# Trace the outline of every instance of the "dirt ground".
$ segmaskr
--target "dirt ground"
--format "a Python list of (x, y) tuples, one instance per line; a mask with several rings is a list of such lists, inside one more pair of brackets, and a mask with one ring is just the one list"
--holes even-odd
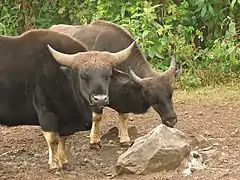
[[(194, 172), (190, 176), (184, 177), (181, 171), (162, 172), (145, 175), (123, 175), (114, 177), (113, 179), (134, 180), (136, 179), (141, 180), (168, 180), (194, 179), (203, 180), (222, 179), (231, 180), (240, 179), (240, 132), (238, 132), (240, 128), (240, 89), (234, 88), (218, 87), (220, 88), (206, 88), (191, 92), (176, 90), (174, 96), (174, 106), (179, 119), (176, 128), (180, 129), (190, 139), (199, 134), (207, 138), (209, 142), (216, 145), (212, 148), (216, 151), (204, 160), (207, 165), (206, 169)], [(0, 125), (0, 180), (8, 180), (13, 179), (20, 180), (24, 179), (39, 180), (71, 179), (78, 180), (97, 180), (110, 179), (115, 170), (113, 168), (115, 159), (111, 157), (116, 155), (109, 154), (109, 158), (102, 158), (100, 150), (91, 150), (89, 147), (89, 132), (84, 132), (78, 133), (70, 137), (67, 143), (69, 150), (72, 155), (71, 160), (73, 168), (71, 171), (65, 171), (64, 174), (53, 173), (48, 171), (48, 153), (47, 145), (41, 132), (40, 128), (36, 127), (25, 126), (8, 128)], [(151, 108), (148, 113), (141, 115), (134, 115), (134, 119), (128, 123), (129, 128), (135, 125), (140, 135), (143, 135), (160, 123), (158, 116)], [(117, 125), (117, 117), (114, 111), (107, 109), (104, 114), (104, 118), (101, 125), (102, 134), (110, 128)]]

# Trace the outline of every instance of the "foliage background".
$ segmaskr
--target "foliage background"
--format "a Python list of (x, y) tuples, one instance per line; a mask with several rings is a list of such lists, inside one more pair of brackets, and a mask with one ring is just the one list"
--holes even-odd
[(181, 62), (182, 60), (183, 70), (178, 82), (179, 87), (186, 89), (209, 85), (216, 85), (225, 83), (235, 85), (240, 83), (240, 0), (153, 0), (151, 1), (141, 0), (60, 0), (2, 0), (0, 4), (0, 34), (9, 35), (17, 35), (29, 29), (36, 28), (48, 28), (52, 25), (61, 23), (70, 24), (82, 24), (89, 23), (94, 19), (102, 19), (116, 23), (123, 27), (127, 28), (133, 35), (150, 62), (158, 69), (163, 70), (168, 67), (170, 55), (174, 53)]

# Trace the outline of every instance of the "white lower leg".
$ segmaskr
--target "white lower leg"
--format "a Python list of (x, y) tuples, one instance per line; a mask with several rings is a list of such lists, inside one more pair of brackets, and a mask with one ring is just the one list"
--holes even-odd
[(91, 130), (90, 135), (90, 144), (96, 144), (100, 143), (100, 132), (99, 125), (102, 118), (102, 114), (97, 114), (93, 112), (93, 121)]
[(67, 138), (66, 136), (60, 136), (58, 143), (58, 148), (57, 153), (59, 162), (61, 165), (66, 164), (69, 162), (65, 147), (65, 143)]
[(49, 159), (48, 164), (49, 162), (50, 169), (54, 169), (59, 167), (57, 156), (58, 140), (59, 137), (57, 133), (49, 132), (43, 132), (45, 138), (47, 142), (49, 151)]
[(128, 136), (127, 124), (128, 116), (129, 115), (125, 114), (118, 113), (119, 117), (119, 129), (120, 143), (129, 143), (130, 141), (129, 134)]

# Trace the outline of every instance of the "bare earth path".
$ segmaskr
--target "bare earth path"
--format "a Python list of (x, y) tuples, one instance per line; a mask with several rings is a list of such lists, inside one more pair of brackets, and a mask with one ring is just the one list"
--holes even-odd
[[(211, 89), (201, 89), (194, 92), (175, 91), (174, 100), (175, 108), (179, 118), (176, 128), (184, 132), (189, 139), (193, 138), (195, 135), (200, 134), (207, 138), (210, 142), (217, 145), (213, 147), (215, 151), (210, 157), (205, 160), (208, 166), (205, 170), (194, 172), (191, 176), (185, 177), (178, 171), (162, 173), (156, 173), (142, 176), (130, 175), (124, 175), (115, 177), (114, 179), (147, 180), (167, 179), (171, 180), (192, 179), (204, 180), (221, 179), (231, 180), (240, 179), (240, 89), (229, 89), (225, 87)], [(113, 161), (102, 160), (98, 150), (90, 150), (89, 145), (88, 132), (77, 133), (68, 140), (68, 146), (73, 157), (72, 161), (74, 169), (72, 171), (68, 171), (63, 175), (58, 174), (48, 171), (47, 159), (48, 161), (47, 145), (39, 128), (26, 126), (9, 128), (0, 126), (0, 179), (3, 180), (17, 179), (16, 180), (28, 179), (35, 180), (74, 179), (85, 180), (96, 180), (107, 179), (111, 178), (105, 174), (113, 173)], [(128, 123), (129, 127), (136, 126), (140, 134), (144, 134), (156, 126), (159, 122), (158, 117), (152, 109), (144, 115), (135, 115), (134, 120)], [(104, 119), (101, 125), (102, 134), (110, 128), (117, 125), (116, 113), (108, 108), (105, 112)]]

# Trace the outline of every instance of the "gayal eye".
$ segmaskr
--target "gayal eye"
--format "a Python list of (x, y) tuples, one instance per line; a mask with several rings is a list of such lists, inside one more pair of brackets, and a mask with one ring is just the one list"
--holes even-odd
[(82, 79), (86, 81), (90, 80), (89, 79), (87, 76), (81, 75), (81, 79)]
[(110, 80), (112, 78), (110, 77), (105, 77), (105, 80)]

